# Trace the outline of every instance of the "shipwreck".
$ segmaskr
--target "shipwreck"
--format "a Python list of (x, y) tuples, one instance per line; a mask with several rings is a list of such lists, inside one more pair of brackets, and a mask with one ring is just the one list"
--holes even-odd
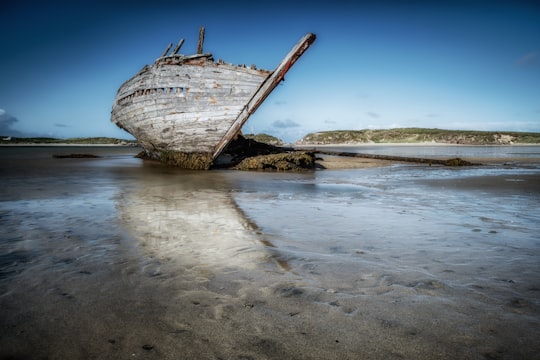
[(317, 37), (311, 33), (304, 35), (273, 71), (259, 69), (255, 66), (233, 65), (220, 60), (215, 62), (212, 54), (203, 52), (204, 28), (200, 28), (197, 53), (192, 55), (184, 55), (179, 52), (184, 40), (183, 38), (171, 52), (172, 44), (168, 46), (161, 56), (151, 65), (146, 65), (134, 76), (122, 84), (118, 91), (112, 108), (111, 121), (135, 137), (143, 149), (145, 156), (169, 164), (188, 169), (209, 169), (217, 158), (224, 150), (240, 133), (242, 126), (280, 82), (291, 67), (311, 45)]

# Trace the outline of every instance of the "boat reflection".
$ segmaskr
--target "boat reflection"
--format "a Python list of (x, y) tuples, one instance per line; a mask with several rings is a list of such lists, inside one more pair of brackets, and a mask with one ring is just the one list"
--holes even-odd
[(256, 228), (236, 205), (232, 197), (227, 175), (219, 172), (193, 172), (161, 169), (171, 173), (146, 172), (143, 178), (138, 178), (118, 199), (117, 206), (123, 224), (131, 235), (137, 239), (138, 243), (151, 257), (167, 261), (178, 261), (185, 267), (210, 267), (214, 269), (232, 267), (252, 268), (268, 261), (279, 264), (281, 262), (273, 260), (275, 251), (272, 244), (257, 232)]

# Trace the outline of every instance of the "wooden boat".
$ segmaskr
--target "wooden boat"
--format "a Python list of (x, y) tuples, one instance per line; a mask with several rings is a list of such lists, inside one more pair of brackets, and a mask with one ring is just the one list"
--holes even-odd
[(112, 109), (111, 121), (134, 136), (139, 142), (147, 156), (180, 167), (194, 169), (208, 169), (239, 132), (249, 117), (283, 79), (286, 73), (302, 54), (306, 51), (316, 38), (314, 34), (308, 33), (297, 43), (273, 71), (225, 63), (221, 60), (214, 61), (212, 54), (202, 52), (204, 28), (200, 28), (198, 50), (195, 55), (183, 55), (179, 53), (183, 38), (171, 53), (172, 43), (152, 65), (146, 65), (133, 77), (119, 87)]

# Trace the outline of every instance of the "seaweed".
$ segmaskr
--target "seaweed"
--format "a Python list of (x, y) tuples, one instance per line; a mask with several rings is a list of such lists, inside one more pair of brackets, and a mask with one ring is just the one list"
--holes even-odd
[(163, 151), (159, 153), (159, 160), (164, 164), (186, 169), (201, 170), (208, 170), (211, 166), (213, 162), (213, 157), (211, 153), (189, 153), (183, 152)]
[(300, 171), (315, 168), (315, 156), (313, 152), (297, 151), (288, 152), (250, 157), (244, 159), (240, 163), (233, 167), (233, 169), (240, 170), (266, 170), (277, 171)]

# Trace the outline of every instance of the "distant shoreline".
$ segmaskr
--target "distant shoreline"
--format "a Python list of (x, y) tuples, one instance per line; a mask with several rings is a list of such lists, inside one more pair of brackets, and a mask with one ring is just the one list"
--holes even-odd
[(86, 144), (82, 143), (11, 143), (13, 144), (5, 143), (0, 143), (0, 147), (127, 147), (125, 148), (134, 147), (141, 147), (137, 144), (108, 144), (106, 143), (102, 144), (90, 143)]
[(538, 144), (540, 143), (540, 133), (527, 132), (495, 131), (455, 130), (438, 129), (416, 128), (391, 128), (393, 129), (363, 130), (344, 130), (322, 131), (308, 134), (295, 143), (298, 145), (331, 144), (392, 144), (396, 143), (425, 144), (490, 145)]
[[(526, 143), (504, 144), (462, 144), (446, 143), (424, 142), (418, 142), (416, 143), (349, 143), (345, 144), (341, 143), (329, 144), (313, 144), (291, 145), (292, 148), (306, 150), (304, 149), (337, 147), (364, 147), (375, 146), (379, 147), (388, 146), (404, 146), (408, 147), (415, 146), (446, 146), (465, 147), (469, 146), (480, 147), (508, 147), (531, 146), (540, 146), (540, 143)], [(40, 147), (141, 147), (137, 144), (113, 144), (105, 143), (101, 144), (97, 143), (10, 143), (0, 143), (0, 146), (11, 147), (22, 147), (27, 146)]]
[(536, 146), (540, 146), (540, 143), (526, 143), (504, 144), (459, 144), (449, 143), (427, 142), (422, 142), (412, 143), (351, 143), (343, 144), (345, 143), (325, 144), (309, 144), (295, 145), (291, 146), (295, 149), (299, 149), (306, 150), (317, 148), (342, 147), (369, 147), (373, 146), (377, 147), (390, 146), (402, 146), (406, 147), (417, 146), (444, 146), (467, 147), (471, 146), (474, 147), (517, 147)]

